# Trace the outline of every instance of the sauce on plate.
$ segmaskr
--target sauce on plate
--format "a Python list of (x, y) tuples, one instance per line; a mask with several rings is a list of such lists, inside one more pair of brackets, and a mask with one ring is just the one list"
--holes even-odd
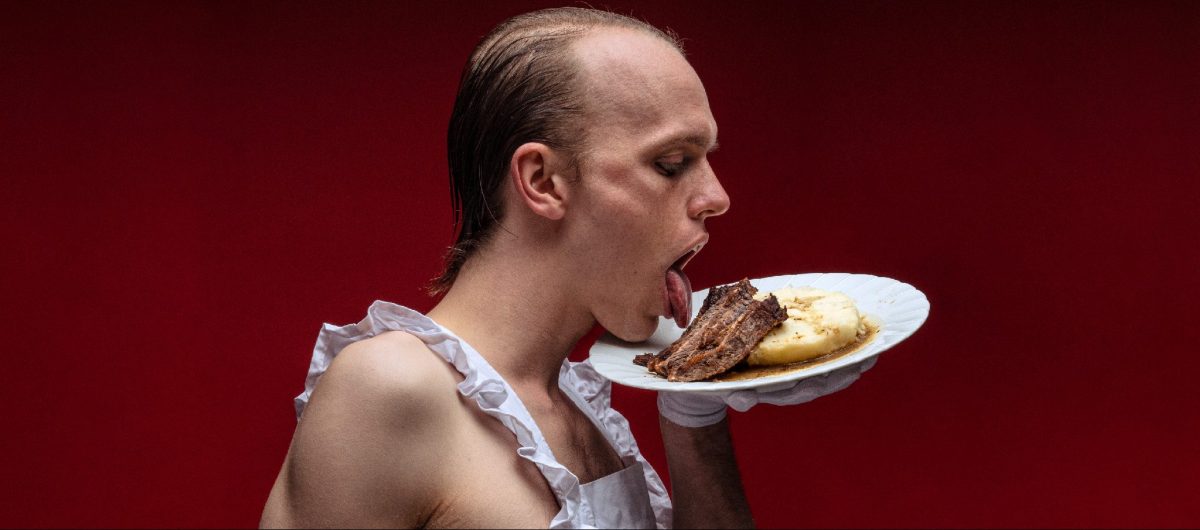
[(879, 325), (872, 318), (864, 318), (864, 325), (865, 331), (857, 337), (855, 341), (827, 354), (801, 361), (782, 365), (766, 366), (749, 366), (743, 362), (726, 372), (712, 377), (707, 381), (719, 382), (739, 381), (784, 374), (806, 369), (810, 367), (831, 361), (857, 351), (874, 339), (879, 331)]

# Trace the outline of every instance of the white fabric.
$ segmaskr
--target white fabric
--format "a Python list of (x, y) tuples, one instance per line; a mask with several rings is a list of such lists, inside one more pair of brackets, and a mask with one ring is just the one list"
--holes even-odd
[(585, 509), (592, 511), (594, 525), (598, 528), (647, 528), (656, 523), (655, 515), (647, 486), (646, 469), (641, 462), (635, 461), (622, 470), (581, 485), (581, 492)]
[(671, 523), (671, 503), (665, 487), (657, 474), (642, 456), (631, 434), (627, 420), (611, 407), (611, 383), (599, 376), (588, 362), (572, 363), (564, 360), (559, 377), (560, 387), (597, 426), (626, 464), (624, 470), (582, 485), (576, 476), (557, 461), (539, 429), (515, 392), (475, 349), (448, 330), (422, 314), (402, 306), (377, 300), (370, 307), (366, 318), (358, 323), (344, 326), (324, 325), (319, 334), (303, 392), (294, 399), (298, 419), (319, 379), (339, 352), (351, 343), (393, 330), (403, 330), (419, 338), (465, 378), (457, 387), (462, 395), (476, 402), (481, 409), (513, 432), (519, 444), (518, 455), (534, 463), (549, 484), (560, 505), (560, 510), (550, 522), (550, 528), (669, 528)]
[(819, 375), (794, 382), (787, 382), (774, 386), (729, 392), (703, 393), (659, 392), (657, 401), (660, 414), (677, 425), (692, 428), (703, 427), (717, 423), (725, 417), (727, 406), (743, 413), (757, 404), (790, 405), (801, 404), (844, 389), (852, 384), (864, 373), (875, 365), (877, 357), (873, 356), (861, 362)]
[(726, 404), (720, 395), (714, 394), (710, 395), (702, 394), (690, 395), (677, 392), (659, 392), (657, 398), (658, 409), (661, 415), (672, 423), (685, 427), (694, 428), (709, 426), (717, 423), (726, 417)]

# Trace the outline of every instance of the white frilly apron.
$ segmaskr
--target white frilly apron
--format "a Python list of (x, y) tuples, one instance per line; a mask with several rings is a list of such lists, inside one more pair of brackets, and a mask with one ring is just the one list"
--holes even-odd
[(303, 393), (294, 399), (298, 419), (319, 379), (339, 352), (351, 343), (372, 337), (387, 331), (402, 330), (419, 338), (465, 378), (457, 387), (463, 396), (476, 402), (483, 411), (498, 420), (514, 434), (519, 444), (518, 455), (534, 463), (550, 485), (561, 509), (550, 522), (550, 528), (671, 528), (671, 503), (665, 487), (658, 475), (642, 456), (632, 435), (627, 420), (611, 407), (611, 384), (597, 373), (588, 362), (574, 363), (564, 360), (559, 377), (559, 386), (597, 426), (625, 463), (625, 469), (585, 484), (556, 460), (540, 430), (515, 392), (474, 348), (423, 314), (392, 303), (376, 301), (370, 307), (366, 318), (359, 323), (343, 326), (324, 325), (318, 337)]

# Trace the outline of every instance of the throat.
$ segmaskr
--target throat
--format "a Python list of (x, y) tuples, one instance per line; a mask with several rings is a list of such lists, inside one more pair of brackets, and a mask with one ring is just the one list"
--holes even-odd
[(590, 315), (552, 299), (531, 297), (528, 293), (540, 291), (531, 289), (518, 293), (513, 285), (502, 281), (478, 282), (472, 275), (460, 278), (428, 315), (432, 319), (471, 346), (509, 383), (532, 388), (543, 387), (543, 393), (556, 388), (560, 368), (575, 346), (595, 325)]

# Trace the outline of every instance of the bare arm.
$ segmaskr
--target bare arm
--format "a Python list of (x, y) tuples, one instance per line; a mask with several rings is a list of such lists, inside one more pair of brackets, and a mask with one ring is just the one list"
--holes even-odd
[(715, 424), (697, 428), (690, 428), (679, 426), (660, 416), (660, 424), (667, 456), (674, 508), (674, 527), (679, 528), (753, 528), (753, 522), (742, 486), (732, 445), (727, 418)]
[(281, 472), (271, 492), (260, 523), (264, 527), (416, 527), (424, 524), (438, 500), (440, 451), (446, 439), (442, 423), (446, 407), (452, 404), (438, 391), (436, 366), (423, 361), (430, 357), (422, 344), (410, 335), (373, 338), (347, 347), (323, 376), (299, 424)]

